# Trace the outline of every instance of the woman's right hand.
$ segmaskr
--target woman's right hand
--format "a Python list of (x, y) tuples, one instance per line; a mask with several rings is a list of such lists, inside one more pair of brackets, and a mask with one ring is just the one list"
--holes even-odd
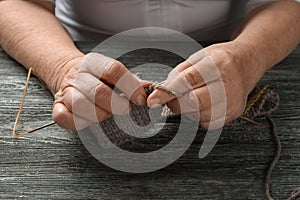
[[(143, 88), (143, 84), (137, 77), (130, 73), (122, 63), (113, 59), (97, 53), (90, 53), (86, 55), (70, 61), (63, 67), (67, 69), (65, 73), (60, 75), (57, 82), (57, 87), (55, 95), (55, 100), (53, 108), (53, 119), (61, 127), (72, 130), (81, 130), (89, 126), (91, 123), (100, 122), (110, 117), (112, 113), (114, 114), (121, 115), (129, 112), (129, 100), (136, 105), (144, 105), (147, 99), (146, 94)], [(118, 95), (111, 87), (117, 87), (124, 95)]]

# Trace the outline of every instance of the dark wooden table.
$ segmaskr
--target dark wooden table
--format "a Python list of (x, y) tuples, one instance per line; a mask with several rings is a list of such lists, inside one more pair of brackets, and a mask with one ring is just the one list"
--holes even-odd
[[(12, 128), (19, 107), (27, 72), (6, 54), (0, 50), (0, 147), (0, 199), (155, 199), (265, 199), (264, 190), (264, 182), (266, 170), (272, 160), (275, 148), (274, 142), (268, 127), (263, 128), (248, 124), (237, 127), (225, 127), (217, 144), (211, 153), (203, 159), (198, 158), (198, 152), (206, 133), (200, 129), (195, 141), (187, 152), (178, 161), (163, 169), (155, 172), (144, 174), (130, 174), (121, 172), (108, 168), (90, 155), (75, 132), (64, 130), (56, 126), (50, 127), (17, 140), (12, 139)], [(300, 186), (300, 69), (300, 46), (289, 57), (267, 73), (260, 83), (262, 85), (267, 84), (282, 96), (280, 106), (272, 115), (277, 125), (278, 131), (282, 144), (282, 154), (280, 160), (273, 173), (271, 183), (272, 193), (276, 199), (286, 199), (293, 189)], [(20, 122), (19, 130), (24, 131), (51, 121), (51, 111), (53, 99), (50, 93), (36, 78), (32, 78), (23, 113)], [(142, 50), (124, 55), (121, 59), (129, 68), (145, 62), (158, 62), (174, 66), (181, 60), (171, 54), (153, 50)], [(137, 144), (136, 148), (147, 148), (160, 144), (159, 138), (152, 142)], [(84, 52), (88, 52), (93, 48), (94, 44), (79, 44), (79, 48)], [(162, 73), (157, 70), (153, 70), (148, 78), (154, 80)]]

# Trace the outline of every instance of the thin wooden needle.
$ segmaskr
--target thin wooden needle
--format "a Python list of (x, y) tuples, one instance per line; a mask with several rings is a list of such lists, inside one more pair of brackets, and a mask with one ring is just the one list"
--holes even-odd
[(27, 78), (26, 80), (26, 84), (24, 90), (22, 99), (19, 109), (14, 125), (13, 130), (13, 137), (15, 138), (19, 137), (16, 134), (16, 130), (18, 122), (19, 119), (24, 105), (25, 99), (27, 92), (28, 87), (31, 74), (33, 70), (33, 68), (30, 68), (28, 72)]
[(265, 127), (266, 125), (262, 123), (257, 122), (253, 120), (243, 116), (240, 116), (240, 118), (251, 123), (256, 125), (260, 127)]
[(35, 128), (31, 130), (18, 135), (14, 136), (15, 139), (17, 139), (26, 135), (30, 133), (33, 133), (34, 132), (45, 128), (56, 124), (54, 121), (53, 122), (46, 124), (37, 128)]
[(24, 105), (25, 99), (27, 92), (30, 78), (33, 71), (33, 68), (30, 68), (28, 72), (28, 73), (25, 86), (21, 103), (19, 109), (14, 125), (13, 129), (13, 133), (12, 133), (14, 138), (17, 139), (24, 136), (28, 134), (42, 129), (53, 125), (56, 123), (54, 122), (49, 123), (37, 128), (31, 130), (18, 135), (16, 133), (17, 126), (22, 110)]

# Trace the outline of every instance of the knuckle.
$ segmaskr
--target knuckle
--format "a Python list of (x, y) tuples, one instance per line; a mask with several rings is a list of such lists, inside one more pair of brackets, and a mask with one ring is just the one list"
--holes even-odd
[(111, 77), (115, 79), (119, 79), (122, 75), (123, 64), (120, 62), (115, 60), (112, 65), (111, 65), (107, 67), (106, 68), (105, 70), (107, 74)]
[(76, 109), (81, 110), (79, 109), (85, 106), (84, 104), (85, 100), (84, 102), (84, 97), (80, 95), (81, 96), (77, 95), (74, 95), (72, 101), (71, 109), (73, 112), (75, 108)]
[(101, 54), (95, 53), (91, 52), (93, 53), (89, 53), (84, 56), (84, 60), (83, 65), (82, 67), (84, 68), (88, 66), (88, 65), (96, 62), (99, 61), (100, 55)]
[(221, 55), (224, 61), (226, 61), (230, 62), (234, 61), (234, 58), (236, 58), (232, 55), (233, 54), (228, 51), (223, 51), (222, 50)]
[(96, 99), (96, 97), (102, 99), (107, 99), (109, 98), (109, 94), (107, 88), (107, 87), (104, 83), (100, 82), (95, 88), (95, 92), (94, 93)]
[(235, 57), (229, 52), (225, 51), (226, 52), (222, 52), (220, 56), (220, 57), (222, 61), (221, 67), (227, 68), (227, 66), (234, 66), (238, 63)]
[(236, 65), (237, 61), (236, 57), (230, 52), (226, 50), (221, 50), (223, 51), (217, 51), (209, 52), (209, 55), (215, 65), (222, 71), (227, 71), (225, 70), (228, 66), (232, 66)]
[(184, 76), (185, 78), (191, 86), (193, 86), (197, 85), (198, 81), (199, 83), (200, 78), (198, 73), (194, 73), (191, 71), (186, 71), (188, 72), (184, 72)]
[(71, 95), (73, 91), (71, 90), (73, 90), (72, 87), (68, 87), (63, 90), (59, 90), (54, 96), (55, 100), (54, 103), (54, 107), (57, 103), (61, 103), (64, 104), (66, 108), (70, 109), (69, 102), (67, 97), (70, 93)]
[(54, 98), (56, 102), (58, 102), (62, 101), (63, 95), (64, 95), (62, 90), (59, 90), (56, 94), (55, 92)]

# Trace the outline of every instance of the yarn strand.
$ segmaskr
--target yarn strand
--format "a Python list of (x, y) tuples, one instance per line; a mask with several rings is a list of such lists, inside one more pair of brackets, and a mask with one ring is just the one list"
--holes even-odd
[(299, 188), (295, 190), (288, 199), (289, 200), (294, 200), (298, 197), (300, 197), (300, 188)]
[[(273, 198), (270, 191), (270, 183), (272, 172), (280, 157), (281, 151), (281, 144), (279, 136), (278, 136), (275, 123), (272, 118), (268, 115), (267, 114), (266, 118), (270, 125), (271, 131), (272, 134), (276, 143), (276, 151), (273, 160), (270, 165), (267, 171), (267, 173), (265, 181), (265, 193), (268, 200), (273, 200)], [(298, 197), (300, 197), (300, 188), (299, 188), (295, 190), (288, 199), (289, 200), (294, 200)]]
[(270, 192), (270, 181), (273, 170), (278, 161), (280, 157), (281, 151), (281, 144), (280, 139), (277, 133), (275, 124), (273, 120), (270, 116), (267, 115), (266, 118), (270, 125), (271, 131), (272, 134), (275, 140), (277, 147), (274, 158), (269, 167), (267, 171), (265, 182), (265, 193), (268, 200), (273, 200), (272, 196)]

